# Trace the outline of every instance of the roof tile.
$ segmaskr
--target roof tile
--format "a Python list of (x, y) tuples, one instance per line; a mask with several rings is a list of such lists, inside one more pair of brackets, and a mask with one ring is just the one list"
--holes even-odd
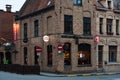
[[(42, 9), (45, 8), (48, 6), (48, 3), (50, 3), (50, 6), (51, 4), (53, 5), (54, 4), (54, 0), (26, 0), (26, 1), (20, 11), (21, 11), (21, 15), (20, 16), (23, 16)], [(22, 11), (21, 11), (22, 10)]]

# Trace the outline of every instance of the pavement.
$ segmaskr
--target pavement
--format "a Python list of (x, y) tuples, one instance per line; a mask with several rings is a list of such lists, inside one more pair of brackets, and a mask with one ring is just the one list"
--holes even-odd
[(110, 75), (115, 75), (120, 74), (120, 72), (101, 72), (89, 73), (85, 73), (81, 74), (83, 73), (71, 74), (62, 74), (54, 73), (40, 72), (41, 77), (42, 76), (55, 77), (70, 77), (83, 76), (97, 76)]

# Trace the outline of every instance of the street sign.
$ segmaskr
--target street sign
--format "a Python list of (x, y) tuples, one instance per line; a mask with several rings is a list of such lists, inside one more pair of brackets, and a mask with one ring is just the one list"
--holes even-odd
[(35, 47), (37, 53), (41, 53), (42, 52), (42, 48), (38, 46)]
[(62, 53), (62, 44), (58, 44), (58, 53)]
[(48, 42), (49, 40), (49, 36), (46, 35), (44, 36), (43, 37), (44, 42)]
[(62, 51), (62, 44), (58, 44), (58, 50), (61, 51)]

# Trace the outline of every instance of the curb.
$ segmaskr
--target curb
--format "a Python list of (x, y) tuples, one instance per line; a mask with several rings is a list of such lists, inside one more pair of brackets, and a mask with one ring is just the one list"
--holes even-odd
[(71, 77), (84, 76), (97, 76), (110, 75), (115, 75), (120, 74), (120, 72), (109, 72), (107, 73), (92, 73), (88, 74), (90, 73), (82, 74), (57, 74), (45, 73), (41, 73), (40, 76), (55, 77)]

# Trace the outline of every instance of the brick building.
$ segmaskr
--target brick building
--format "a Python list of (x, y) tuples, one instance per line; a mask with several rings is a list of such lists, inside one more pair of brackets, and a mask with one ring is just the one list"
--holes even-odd
[(9, 61), (11, 64), (12, 61), (12, 57), (11, 59), (12, 54), (8, 51), (5, 51), (3, 44), (8, 43), (12, 43), (13, 41), (13, 24), (15, 16), (15, 13), (11, 12), (11, 7), (12, 9), (11, 5), (6, 5), (6, 11), (2, 10), (0, 10), (0, 64), (3, 63), (4, 58), (5, 60), (5, 56), (4, 51), (6, 53), (6, 57)]
[(17, 43), (17, 47), (18, 53), (16, 54), (16, 58), (15, 63), (18, 63), (22, 65), (40, 65), (40, 67), (42, 71), (58, 72), (68, 73), (75, 72), (94, 71), (98, 70), (113, 71), (120, 71), (120, 58), (119, 60), (120, 54), (119, 50), (120, 48), (119, 43), (120, 35), (119, 37), (120, 29), (120, 15), (119, 2), (117, 3), (116, 4), (114, 0), (63, 0), (39, 0), (35, 2), (34, 0), (26, 0), (26, 1), (22, 8), (21, 8), (19, 16), (16, 22), (20, 26)]

